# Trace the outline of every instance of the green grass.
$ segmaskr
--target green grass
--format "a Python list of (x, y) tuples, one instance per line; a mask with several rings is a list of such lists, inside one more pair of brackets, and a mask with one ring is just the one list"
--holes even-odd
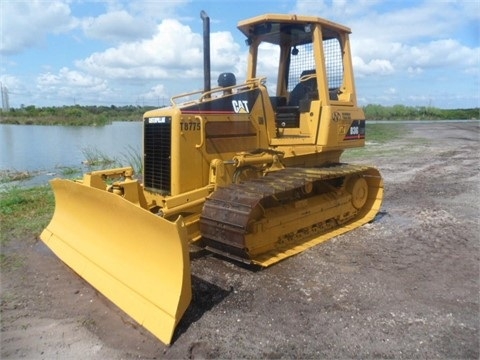
[(393, 123), (385, 124), (367, 124), (366, 133), (366, 143), (365, 147), (359, 148), (354, 148), (346, 150), (342, 156), (342, 161), (347, 162), (360, 158), (369, 158), (375, 156), (384, 156), (388, 150), (383, 149), (380, 153), (376, 146), (385, 144), (404, 137), (408, 134), (408, 128), (403, 124), (397, 124)]
[(31, 178), (35, 175), (33, 173), (26, 171), (5, 170), (1, 170), (0, 173), (0, 183), (6, 183), (15, 181), (26, 180)]
[(25, 261), (24, 257), (18, 254), (11, 254), (7, 255), (2, 252), (1, 254), (0, 252), (0, 268), (2, 271), (7, 270), (15, 270), (20, 268), (24, 265), (24, 261)]
[(30, 188), (24, 188), (13, 186), (0, 189), (0, 222), (1, 226), (0, 239), (0, 244), (3, 245), (11, 239), (21, 238), (26, 237), (31, 238), (37, 236), (49, 222), (52, 216), (54, 208), (54, 198), (52, 190), (49, 186), (42, 186)]
[(403, 124), (367, 124), (366, 135), (366, 141), (373, 142), (383, 144), (391, 141), (405, 136), (408, 132), (407, 127)]
[(142, 154), (137, 150), (131, 146), (129, 146), (124, 153), (120, 154), (122, 155), (121, 166), (129, 166), (133, 168), (136, 175), (137, 174), (141, 174), (143, 171), (143, 161)]
[(84, 164), (90, 167), (111, 166), (119, 162), (116, 158), (113, 158), (98, 149), (94, 147), (86, 147), (82, 149), (82, 153), (85, 158)]
[(76, 167), (61, 166), (59, 169), (60, 173), (63, 177), (68, 178), (78, 177), (79, 174), (81, 174), (81, 169)]
[[(131, 166), (136, 174), (141, 174), (143, 170), (143, 160), (141, 152), (130, 146), (117, 157), (112, 157), (98, 149), (94, 147), (83, 148), (82, 153), (85, 158), (83, 162), (86, 166), (92, 170), (105, 169), (107, 168)], [(75, 173), (71, 173), (70, 175), (75, 175)]]

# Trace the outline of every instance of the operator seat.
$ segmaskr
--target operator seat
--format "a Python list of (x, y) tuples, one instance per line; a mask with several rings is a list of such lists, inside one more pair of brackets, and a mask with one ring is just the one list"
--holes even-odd
[[(301, 100), (318, 99), (318, 94), (317, 83), (316, 78), (312, 78), (306, 81), (299, 81), (291, 92), (289, 98), (287, 106), (299, 106)], [(306, 75), (315, 74), (315, 69), (310, 70), (305, 70), (301, 73), (300, 78)]]
[[(300, 125), (300, 112), (307, 112), (310, 108), (310, 103), (312, 99), (318, 99), (318, 94), (316, 78), (314, 77), (306, 81), (299, 81), (299, 82), (290, 93), (286, 106), (280, 106), (276, 107), (276, 122), (277, 128), (298, 128)], [(305, 70), (301, 73), (300, 78), (306, 75), (315, 74), (315, 69), (310, 70)]]

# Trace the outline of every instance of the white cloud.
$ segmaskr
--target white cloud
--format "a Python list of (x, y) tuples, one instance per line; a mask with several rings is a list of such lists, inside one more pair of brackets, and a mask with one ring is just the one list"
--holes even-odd
[(32, 1), (2, 1), (1, 5), (1, 15), (2, 29), (0, 43), (0, 54), (10, 55), (18, 53), (32, 46), (37, 46), (42, 43), (48, 33), (60, 33), (70, 30), (76, 26), (76, 21), (71, 15), (69, 6), (62, 1), (46, 1), (34, 0)]
[(129, 41), (148, 36), (152, 34), (152, 24), (139, 17), (135, 17), (124, 10), (114, 11), (103, 14), (95, 18), (90, 17), (82, 21), (82, 26), (86, 35), (89, 37), (107, 41), (112, 41), (116, 42), (125, 41)]
[(373, 59), (367, 62), (365, 62), (362, 58), (358, 57), (353, 57), (353, 65), (355, 70), (355, 74), (358, 78), (369, 75), (387, 75), (391, 74), (395, 71), (394, 67), (390, 61), (385, 59)]
[(81, 72), (63, 67), (56, 75), (49, 72), (40, 74), (36, 80), (37, 94), (41, 94), (41, 97), (53, 99), (60, 94), (64, 98), (88, 99), (98, 101), (105, 95), (113, 96), (114, 92), (110, 89), (106, 80), (88, 75)]
[(420, 74), (428, 69), (445, 68), (454, 68), (463, 72), (475, 73), (475, 70), (479, 68), (479, 48), (471, 48), (462, 44), (457, 40), (448, 38), (423, 42), (407, 43), (395, 42), (370, 38), (352, 39), (352, 52), (354, 55), (355, 70), (361, 75), (367, 73), (373, 73), (368, 70), (373, 69), (373, 65), (385, 65), (389, 62), (391, 66), (383, 66), (381, 74), (388, 74), (392, 72), (387, 69), (394, 69), (399, 72), (406, 72), (412, 74)]
[[(76, 63), (77, 67), (90, 74), (115, 79), (157, 79), (203, 77), (203, 41), (201, 35), (193, 32), (190, 27), (182, 24), (176, 20), (165, 19), (158, 26), (154, 35), (149, 39), (128, 43), (123, 43), (116, 47), (110, 48), (102, 52), (98, 52)], [(238, 55), (239, 46), (234, 42), (230, 32), (211, 33), (211, 65), (220, 71), (224, 69), (232, 69), (240, 60)]]
[[(428, 0), (406, 3), (395, 1), (379, 1), (363, 0), (354, 2), (340, 1), (344, 6), (334, 6), (338, 2), (333, 2), (331, 9), (327, 9), (332, 15), (332, 19), (346, 24), (351, 27), (356, 38), (373, 38), (379, 41), (409, 42), (427, 38), (438, 39), (452, 37), (456, 32), (470, 21), (474, 21), (480, 19), (479, 4), (474, 1), (448, 1)], [(311, 11), (315, 12), (315, 8), (312, 3)]]
[(193, 33), (190, 28), (181, 24), (175, 20), (165, 20), (158, 26), (156, 34), (151, 39), (128, 43), (122, 43), (117, 47), (113, 47), (101, 52), (94, 53), (86, 59), (78, 61), (76, 65), (84, 71), (94, 75), (110, 78), (167, 78), (171, 76), (175, 77), (183, 74), (176, 71), (180, 68), (191, 68), (203, 59), (201, 52), (201, 36)]
[[(10, 97), (19, 101), (43, 102), (46, 97), (62, 102), (63, 96), (81, 98), (89, 96), (94, 104), (101, 97), (112, 103), (119, 98), (123, 104), (138, 98), (154, 100), (201, 88), (203, 84), (203, 48), (200, 21), (196, 10), (188, 17), (180, 16), (187, 6), (193, 8), (191, 0), (165, 1), (139, 0), (111, 0), (87, 3), (82, 0), (0, 0), (0, 19), (2, 30), (0, 41), (0, 54), (3, 54), (0, 80), (17, 96)], [(353, 31), (351, 44), (357, 85), (363, 100), (371, 102), (383, 95), (383, 101), (406, 102), (422, 101), (421, 96), (443, 86), (449, 90), (449, 99), (468, 99), (472, 104), (479, 101), (468, 98), (469, 94), (478, 95), (480, 68), (480, 49), (478, 45), (478, 26), (480, 18), (480, 6), (474, 1), (449, 1), (427, 0), (412, 2), (373, 0), (298, 0), (293, 8), (293, 2), (281, 1), (275, 4), (277, 12), (294, 12), (327, 18), (349, 26)], [(211, 53), (212, 86), (216, 84), (216, 78), (220, 72), (235, 72), (238, 84), (244, 80), (248, 51), (235, 29), (235, 23), (225, 24), (236, 16), (230, 14), (219, 20), (212, 16)], [(268, 77), (269, 90), (273, 93), (277, 64), (275, 56), (262, 58), (256, 75)], [(67, 64), (58, 54), (66, 50), (57, 48), (49, 34), (64, 34), (71, 37), (60, 37), (65, 42), (74, 37), (79, 41), (73, 45)], [(37, 49), (33, 61), (26, 50), (45, 44), (45, 49)], [(79, 12), (72, 15), (71, 10), (87, 12), (88, 16)], [(99, 42), (90, 39), (100, 40), (109, 43), (106, 47)], [(222, 26), (229, 31), (214, 31)], [(69, 61), (75, 54), (78, 60), (74, 62)], [(49, 58), (46, 49), (56, 56)], [(37, 75), (38, 69), (45, 69), (41, 75)], [(83, 49), (74, 48), (82, 43)]]
[(410, 74), (415, 75), (421, 74), (423, 71), (423, 69), (419, 67), (414, 67), (410, 66), (407, 68), (407, 72)]
[(144, 95), (145, 96), (153, 98), (155, 98), (159, 96), (166, 96), (167, 94), (165, 90), (165, 86), (162, 84), (158, 85), (157, 85), (151, 88), (149, 92)]
[[(234, 40), (231, 32), (226, 31), (224, 32), (212, 32), (211, 35), (210, 45), (211, 49), (211, 58), (212, 68), (219, 68), (223, 71), (232, 71), (232, 68), (240, 63), (245, 63), (243, 54), (240, 53), (241, 49), (239, 45)], [(203, 49), (201, 51), (203, 55)]]
[(159, 84), (152, 87), (146, 92), (145, 92), (139, 96), (139, 99), (144, 100), (146, 100), (148, 104), (155, 104), (158, 106), (169, 105), (170, 97), (164, 85), (163, 84)]
[(479, 48), (470, 48), (461, 44), (457, 40), (449, 39), (441, 39), (423, 43), (418, 43), (412, 46), (402, 45), (401, 51), (391, 52), (390, 55), (396, 67), (408, 71), (416, 68), (418, 73), (426, 69), (447, 68), (463, 71), (470, 71), (476, 67), (478, 70), (479, 60)]
[(42, 74), (38, 77), (37, 81), (38, 85), (43, 86), (49, 86), (63, 84), (66, 86), (70, 86), (90, 88), (99, 86), (104, 87), (104, 80), (87, 75), (77, 71), (69, 69), (65, 67), (60, 70), (58, 74), (56, 75), (49, 73)]
[(393, 87), (389, 87), (384, 90), (384, 93), (387, 95), (395, 95), (397, 93), (397, 89)]
[[(202, 35), (192, 31), (190, 27), (182, 24), (176, 20), (165, 19), (156, 27), (154, 35), (150, 38), (132, 42), (124, 42), (115, 47), (108, 48), (104, 51), (94, 53), (88, 57), (75, 63), (77, 71), (64, 67), (57, 73), (47, 72), (38, 77), (37, 81), (39, 89), (45, 94), (53, 94), (55, 90), (66, 96), (85, 99), (95, 92), (97, 96), (112, 99), (116, 96), (111, 87), (116, 86), (123, 87), (122, 96), (128, 96), (128, 86), (136, 86), (138, 90), (133, 90), (142, 101), (149, 100), (162, 103), (168, 102), (169, 97), (183, 91), (193, 91), (199, 87), (203, 79), (203, 42)], [(211, 59), (212, 85), (216, 86), (216, 77), (219, 73), (228, 71), (245, 74), (245, 56), (239, 56), (240, 46), (234, 41), (231, 32), (211, 32)], [(187, 88), (178, 91), (179, 84), (184, 80)], [(139, 91), (139, 86), (149, 90)], [(164, 82), (170, 81), (167, 89)], [(174, 84), (170, 83), (174, 79)]]
[(17, 77), (7, 74), (3, 74), (1, 75), (0, 76), (0, 83), (10, 91), (13, 92), (22, 87), (22, 83)]
[(90, 17), (82, 19), (82, 27), (87, 37), (117, 43), (135, 41), (150, 37), (155, 33), (156, 25), (161, 19), (175, 18), (175, 12), (177, 8), (187, 5), (191, 0), (161, 1), (141, 0), (131, 1), (111, 0), (105, 3), (106, 8), (106, 12), (95, 17)]
[[(343, 0), (324, 1), (298, 0), (296, 11), (321, 16), (325, 13), (329, 13), (332, 19), (346, 24), (352, 28), (352, 52), (355, 57), (356, 70), (360, 76), (373, 73), (390, 74), (393, 70), (402, 72), (419, 73), (429, 68), (454, 66), (472, 74), (479, 66), (479, 48), (460, 43), (456, 38), (457, 33), (470, 21), (474, 23), (480, 18), (480, 5), (474, 1), (445, 1), (429, 0), (411, 4), (407, 6), (397, 6), (401, 3), (364, 0), (354, 2)], [(478, 45), (478, 22), (469, 28), (477, 30), (476, 41)]]
[[(267, 77), (267, 85), (271, 94), (275, 94), (276, 90), (278, 74), (278, 65), (280, 56), (278, 47), (269, 43), (265, 43), (260, 45), (259, 51), (256, 77)], [(243, 70), (245, 72), (246, 70), (246, 66)], [(245, 60), (247, 55), (245, 54)]]

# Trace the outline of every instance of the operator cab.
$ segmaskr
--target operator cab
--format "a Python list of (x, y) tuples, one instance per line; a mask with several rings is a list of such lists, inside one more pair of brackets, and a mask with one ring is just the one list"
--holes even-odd
[(353, 80), (344, 66), (352, 66), (344, 62), (349, 61), (348, 36), (351, 29), (320, 18), (303, 16), (270, 14), (247, 20), (238, 24), (238, 28), (247, 37), (246, 42), (250, 47), (250, 59), (247, 71), (247, 80), (266, 75), (271, 94), (270, 99), (275, 116), (277, 129), (288, 128), (301, 128), (303, 119), (307, 119), (307, 114), (312, 113), (319, 114), (321, 106), (331, 105), (339, 101), (352, 104)]

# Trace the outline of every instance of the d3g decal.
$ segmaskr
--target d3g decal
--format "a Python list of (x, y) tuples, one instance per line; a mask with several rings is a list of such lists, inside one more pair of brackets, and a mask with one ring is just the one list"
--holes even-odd
[(250, 113), (248, 101), (246, 100), (232, 100), (232, 104), (234, 112), (237, 113)]

